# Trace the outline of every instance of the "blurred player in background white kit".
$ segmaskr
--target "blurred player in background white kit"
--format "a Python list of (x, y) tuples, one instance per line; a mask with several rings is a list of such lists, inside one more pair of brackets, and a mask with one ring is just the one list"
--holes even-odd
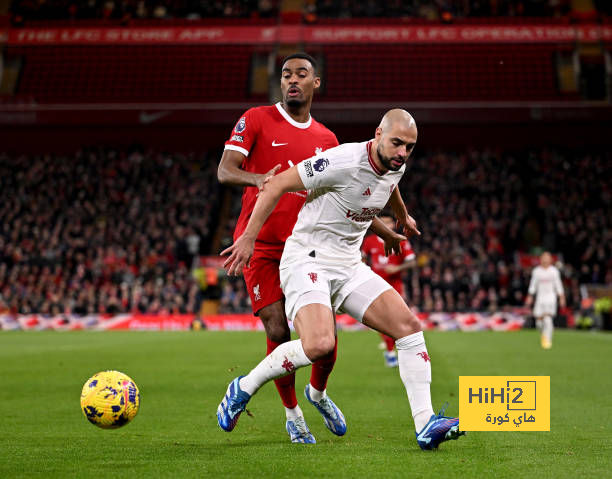
[[(249, 264), (258, 232), (284, 192), (308, 190), (308, 197), (300, 212), (291, 236), (287, 239), (280, 264), (280, 280), (286, 300), (285, 307), (287, 317), (292, 320), (300, 339), (281, 344), (247, 375), (238, 377), (231, 382), (217, 410), (218, 423), (226, 432), (233, 430), (241, 413), (253, 395), (267, 382), (310, 364), (329, 353), (335, 346), (335, 329), (334, 312), (342, 310), (368, 326), (393, 338), (397, 347), (400, 377), (406, 389), (415, 425), (417, 443), (424, 450), (437, 448), (440, 442), (460, 437), (459, 419), (433, 413), (430, 393), (431, 365), (419, 319), (412, 312), (396, 290), (361, 261), (360, 245), (372, 221), (387, 203), (405, 171), (406, 163), (417, 141), (417, 128), (413, 119), (405, 110), (390, 110), (383, 118), (372, 141), (344, 144), (326, 151), (266, 180), (245, 230), (232, 246), (221, 254), (231, 254), (224, 265), (230, 274), (239, 274), (244, 266)], [(324, 391), (316, 390), (309, 384), (305, 390), (306, 398), (324, 415), (327, 427), (334, 433), (337, 421), (346, 431), (346, 423), (341, 412)], [(329, 414), (323, 414), (323, 408), (330, 408)]]
[(553, 323), (553, 319), (557, 312), (557, 297), (561, 308), (565, 307), (565, 297), (559, 271), (556, 267), (552, 265), (552, 255), (548, 252), (544, 252), (540, 258), (540, 266), (535, 267), (532, 274), (528, 292), (527, 305), (531, 306), (533, 303), (534, 294), (536, 298), (533, 310), (533, 314), (536, 319), (536, 325), (541, 332), (541, 346), (545, 349), (549, 349), (552, 347)]

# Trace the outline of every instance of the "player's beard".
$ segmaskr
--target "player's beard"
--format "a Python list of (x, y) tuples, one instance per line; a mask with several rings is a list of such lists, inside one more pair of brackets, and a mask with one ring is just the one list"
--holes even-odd
[(397, 171), (403, 166), (404, 162), (403, 162), (398, 166), (393, 165), (392, 160), (394, 159), (401, 160), (397, 157), (390, 158), (385, 155), (382, 150), (382, 144), (379, 143), (377, 150), (377, 154), (383, 166), (388, 170)]
[(303, 99), (299, 98), (291, 98), (287, 96), (285, 98), (285, 103), (288, 107), (293, 108), (298, 108), (302, 106), (305, 103)]

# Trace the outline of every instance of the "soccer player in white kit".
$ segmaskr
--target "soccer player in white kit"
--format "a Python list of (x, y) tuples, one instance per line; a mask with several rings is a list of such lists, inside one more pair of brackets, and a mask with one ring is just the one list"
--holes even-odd
[(554, 326), (553, 319), (557, 312), (557, 297), (561, 308), (565, 307), (565, 297), (559, 271), (552, 263), (552, 255), (548, 252), (544, 252), (540, 258), (540, 266), (535, 267), (532, 272), (527, 299), (527, 305), (531, 306), (533, 303), (534, 294), (536, 298), (533, 310), (533, 314), (536, 319), (536, 325), (541, 332), (541, 347), (549, 350), (552, 346), (552, 338)]
[[(238, 377), (231, 382), (217, 412), (218, 423), (226, 432), (233, 430), (241, 413), (252, 396), (267, 382), (310, 364), (334, 349), (334, 312), (342, 310), (368, 326), (396, 340), (400, 377), (406, 388), (415, 425), (417, 442), (422, 449), (436, 449), (441, 442), (460, 437), (459, 419), (434, 414), (430, 398), (431, 364), (420, 323), (399, 294), (385, 281), (361, 261), (360, 245), (372, 220), (385, 206), (405, 171), (405, 164), (417, 140), (417, 129), (413, 118), (405, 110), (391, 110), (385, 114), (372, 141), (339, 145), (268, 179), (260, 194), (246, 229), (233, 245), (221, 254), (231, 254), (225, 263), (229, 274), (238, 274), (249, 262), (259, 230), (281, 196), (286, 192), (308, 190), (308, 197), (299, 215), (291, 236), (287, 239), (280, 266), (281, 285), (286, 299), (285, 306), (287, 317), (292, 320), (300, 339), (281, 344), (247, 375)], [(305, 390), (305, 396), (317, 409), (331, 407), (336, 415), (342, 414), (323, 391), (315, 390), (309, 383)]]

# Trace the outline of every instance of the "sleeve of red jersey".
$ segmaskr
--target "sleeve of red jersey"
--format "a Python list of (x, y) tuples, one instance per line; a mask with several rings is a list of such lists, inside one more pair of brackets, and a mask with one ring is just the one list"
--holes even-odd
[(255, 141), (259, 128), (259, 123), (255, 109), (249, 109), (239, 119), (231, 133), (229, 140), (225, 142), (225, 149), (237, 151), (248, 157), (251, 149)]
[(415, 259), (416, 257), (415, 253), (412, 248), (411, 244), (407, 241), (403, 241), (401, 244), (402, 253), (403, 259), (403, 261), (409, 261)]

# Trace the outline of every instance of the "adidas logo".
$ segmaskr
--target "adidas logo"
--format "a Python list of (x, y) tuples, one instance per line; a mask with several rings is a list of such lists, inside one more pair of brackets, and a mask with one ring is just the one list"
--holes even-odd
[(362, 194), (362, 196), (370, 196), (371, 194), (370, 188), (368, 187)]

